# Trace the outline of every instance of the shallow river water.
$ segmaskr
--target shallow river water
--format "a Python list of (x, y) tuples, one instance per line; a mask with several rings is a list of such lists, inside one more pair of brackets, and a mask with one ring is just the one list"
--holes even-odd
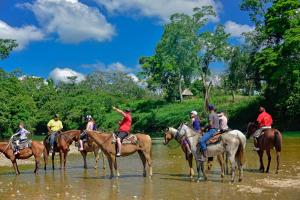
[[(281, 169), (278, 175), (275, 174), (275, 154), (273, 150), (272, 154), (272, 158), (270, 174), (262, 173), (258, 172), (259, 163), (256, 153), (251, 150), (253, 146), (252, 141), (248, 140), (247, 147), (244, 180), (241, 182), (230, 183), (230, 176), (226, 176), (223, 182), (220, 177), (220, 169), (218, 163), (214, 161), (212, 170), (208, 175), (208, 181), (197, 183), (196, 178), (192, 181), (188, 176), (188, 166), (178, 145), (174, 143), (164, 147), (162, 139), (153, 139), (153, 170), (154, 174), (152, 179), (142, 177), (142, 165), (137, 154), (127, 157), (118, 159), (121, 176), (117, 179), (109, 179), (109, 170), (102, 171), (102, 163), (100, 162), (98, 171), (93, 168), (94, 160), (93, 156), (89, 154), (88, 161), (89, 168), (85, 171), (82, 167), (82, 159), (80, 154), (69, 155), (67, 165), (67, 169), (64, 171), (57, 169), (53, 171), (49, 168), (45, 173), (42, 169), (38, 175), (33, 175), (33, 165), (20, 166), (21, 176), (15, 176), (11, 167), (0, 167), (0, 199), (101, 199), (183, 199), (187, 200), (192, 199), (241, 199), (245, 200), (250, 199), (300, 199), (300, 137), (285, 137), (283, 143)], [(58, 160), (56, 160), (56, 166), (58, 166)]]

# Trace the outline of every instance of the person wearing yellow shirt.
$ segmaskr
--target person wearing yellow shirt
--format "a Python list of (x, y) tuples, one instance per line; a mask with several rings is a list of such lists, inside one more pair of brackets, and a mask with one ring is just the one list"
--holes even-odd
[(50, 120), (47, 125), (49, 138), (50, 142), (51, 149), (50, 150), (51, 154), (54, 150), (54, 144), (57, 133), (63, 129), (63, 127), (62, 123), (59, 119), (59, 115), (57, 114), (55, 114), (53, 119)]

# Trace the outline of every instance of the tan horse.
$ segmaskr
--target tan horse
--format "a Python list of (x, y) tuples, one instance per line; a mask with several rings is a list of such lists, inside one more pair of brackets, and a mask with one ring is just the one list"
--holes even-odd
[(44, 161), (46, 166), (47, 154), (47, 153), (44, 145), (41, 143), (37, 141), (32, 141), (32, 146), (21, 150), (19, 151), (21, 152), (16, 155), (15, 156), (12, 148), (10, 142), (1, 142), (0, 145), (0, 152), (2, 152), (5, 156), (6, 158), (10, 159), (13, 165), (16, 175), (19, 175), (20, 173), (17, 163), (17, 159), (27, 159), (31, 157), (32, 156), (34, 156), (35, 160), (35, 168), (34, 173), (37, 174), (39, 169), (40, 159), (43, 154), (44, 157)]
[[(149, 169), (149, 175), (151, 178), (152, 174), (152, 142), (150, 136), (145, 134), (134, 134), (137, 138), (137, 145), (133, 144), (122, 144), (122, 156), (127, 156), (132, 154), (136, 152), (138, 152), (143, 164), (143, 175), (145, 178), (146, 174), (146, 162), (147, 162)], [(114, 177), (114, 173), (113, 166), (116, 171), (118, 177), (120, 176), (117, 165), (116, 156), (116, 148), (115, 144), (112, 144), (113, 136), (112, 134), (104, 134), (103, 132), (93, 131), (87, 131), (88, 136), (98, 144), (106, 156), (108, 160), (110, 168), (110, 173), (111, 171), (110, 178)]]

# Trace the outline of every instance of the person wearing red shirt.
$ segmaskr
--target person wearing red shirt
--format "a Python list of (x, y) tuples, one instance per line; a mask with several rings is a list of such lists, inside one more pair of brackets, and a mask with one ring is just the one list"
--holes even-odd
[(258, 124), (259, 129), (253, 134), (254, 142), (254, 144), (255, 148), (253, 149), (257, 151), (260, 150), (260, 149), (256, 147), (257, 145), (257, 140), (261, 134), (262, 134), (264, 130), (269, 129), (270, 129), (273, 122), (272, 116), (268, 113), (266, 111), (264, 107), (260, 106), (259, 110), (260, 114), (258, 116), (257, 120), (256, 120)]
[(123, 111), (115, 107), (112, 108), (123, 116), (123, 120), (119, 122), (119, 128), (116, 134), (117, 138), (117, 146), (118, 151), (116, 155), (118, 158), (121, 154), (121, 152), (122, 140), (127, 137), (130, 133), (131, 127), (132, 122), (131, 113), (130, 109), (125, 109), (127, 110)]

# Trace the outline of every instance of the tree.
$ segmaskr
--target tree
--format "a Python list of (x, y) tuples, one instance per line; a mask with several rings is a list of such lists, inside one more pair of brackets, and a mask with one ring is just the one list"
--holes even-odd
[(229, 56), (229, 54), (231, 50), (231, 48), (228, 43), (229, 34), (225, 33), (224, 28), (224, 26), (220, 25), (218, 25), (213, 33), (209, 32), (205, 32), (200, 35), (199, 38), (199, 53), (201, 57), (201, 61), (202, 61), (200, 66), (201, 70), (202, 82), (204, 90), (204, 92), (203, 90), (205, 100), (204, 101), (204, 108), (208, 109), (208, 104), (210, 97), (210, 91), (212, 86), (212, 82), (207, 79), (208, 78), (209, 70), (209, 66), (212, 62), (226, 60)]
[[(266, 81), (267, 85), (265, 96), (270, 107), (275, 108), (278, 117), (283, 119), (285, 126), (289, 124), (295, 124), (294, 120), (300, 117), (300, 110), (298, 105), (299, 99), (300, 63), (300, 56), (299, 52), (300, 48), (300, 15), (299, 11), (300, 7), (300, 2), (297, 0), (274, 0), (269, 8), (263, 14), (256, 32), (249, 41), (249, 46), (254, 46), (251, 58), (254, 67), (257, 71), (260, 79)], [(251, 8), (249, 13), (254, 13), (258, 9), (256, 5), (251, 7), (249, 5), (250, 0), (245, 0), (243, 4)], [(290, 110), (287, 108), (293, 108), (293, 116), (290, 115)], [(264, 8), (268, 5), (262, 4)], [(259, 1), (264, 3), (267, 1)]]
[(165, 90), (167, 99), (178, 96), (182, 101), (182, 93), (183, 85), (190, 85), (191, 80), (198, 70), (198, 68), (200, 61), (198, 54), (199, 50), (199, 30), (207, 21), (207, 17), (214, 14), (211, 6), (205, 6), (201, 8), (195, 8), (193, 16), (178, 13), (171, 16), (169, 24), (165, 25), (163, 35), (155, 50), (155, 55), (150, 57), (143, 57), (139, 60), (143, 70), (142, 74), (147, 78), (147, 83), (150, 88), (157, 88), (158, 85)]
[(18, 46), (18, 43), (17, 45), (16, 40), (6, 39), (0, 39), (0, 60), (2, 60), (8, 57), (11, 51)]

